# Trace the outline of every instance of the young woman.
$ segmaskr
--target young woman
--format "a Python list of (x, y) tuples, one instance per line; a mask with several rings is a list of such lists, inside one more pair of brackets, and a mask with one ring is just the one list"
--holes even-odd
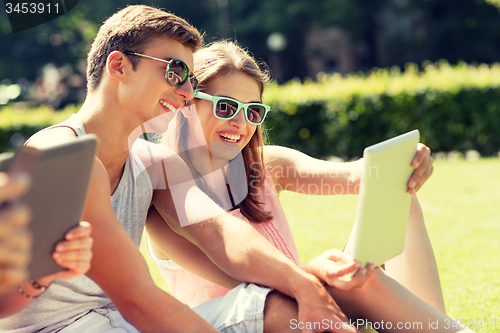
[[(300, 265), (298, 254), (291, 231), (278, 199), (281, 189), (306, 193), (311, 188), (322, 188), (324, 194), (357, 193), (362, 161), (351, 163), (334, 163), (317, 160), (294, 150), (275, 146), (264, 146), (262, 124), (270, 107), (261, 103), (264, 86), (268, 79), (267, 72), (261, 70), (255, 61), (248, 53), (232, 42), (218, 42), (196, 53), (194, 72), (199, 81), (199, 89), (192, 102), (197, 108), (185, 108), (177, 112), (165, 136), (165, 143), (182, 157), (190, 167), (193, 179), (211, 198), (235, 216), (247, 221), (292, 261)], [(417, 199), (413, 196), (406, 244), (403, 255), (385, 264), (385, 272), (372, 266), (363, 268), (337, 250), (330, 250), (308, 263), (301, 265), (303, 269), (316, 276), (326, 284), (328, 290), (349, 318), (366, 318), (374, 322), (391, 322), (392, 329), (404, 329), (396, 323), (421, 322), (423, 331), (433, 331), (428, 326), (429, 320), (439, 320), (441, 330), (447, 330), (443, 323), (452, 320), (444, 314), (444, 306), (436, 265)], [(147, 249), (175, 297), (193, 307), (205, 301), (223, 295), (241, 282), (226, 274), (197, 247), (171, 230), (163, 219), (178, 219), (173, 202), (168, 204), (173, 211), (162, 216), (152, 208), (147, 221)], [(416, 170), (409, 182), (409, 191), (413, 194), (432, 173), (432, 162), (425, 146), (421, 146), (413, 164)], [(390, 331), (391, 327), (377, 327), (381, 331)], [(352, 278), (346, 275), (360, 269)], [(451, 332), (458, 330), (450, 327)]]

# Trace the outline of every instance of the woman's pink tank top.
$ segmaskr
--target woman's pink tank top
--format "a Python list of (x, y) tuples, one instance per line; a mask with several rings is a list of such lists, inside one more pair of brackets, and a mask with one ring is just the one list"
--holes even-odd
[[(204, 302), (217, 297), (225, 295), (229, 289), (204, 279), (184, 269), (171, 260), (162, 260), (156, 257), (153, 252), (146, 233), (146, 245), (148, 253), (157, 267), (162, 276), (169, 287), (172, 295), (182, 302), (194, 307)], [(244, 220), (251, 224), (254, 228), (268, 240), (279, 250), (298, 265), (300, 263), (298, 253), (289, 224), (277, 196), (271, 176), (266, 169), (265, 176), (261, 194), (264, 204), (264, 210), (270, 212), (274, 218), (271, 221), (263, 223), (255, 223), (251, 222), (241, 214), (239, 208), (229, 213)]]

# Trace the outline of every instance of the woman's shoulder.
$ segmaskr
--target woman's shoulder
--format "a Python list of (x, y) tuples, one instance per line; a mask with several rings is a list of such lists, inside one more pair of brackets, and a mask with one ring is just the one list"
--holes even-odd
[[(153, 185), (159, 182), (162, 184), (177, 184), (192, 180), (192, 176), (189, 168), (182, 157), (166, 146), (161, 144), (157, 144), (141, 139), (137, 139), (132, 148), (132, 152), (136, 154), (147, 171), (153, 183)], [(168, 183), (166, 179), (163, 178), (168, 177)], [(158, 185), (164, 187), (166, 185)]]
[(141, 161), (158, 161), (166, 159), (175, 159), (175, 157), (181, 158), (175, 152), (166, 146), (161, 144), (154, 143), (143, 139), (137, 139), (134, 143), (132, 147), (132, 151), (137, 154)]

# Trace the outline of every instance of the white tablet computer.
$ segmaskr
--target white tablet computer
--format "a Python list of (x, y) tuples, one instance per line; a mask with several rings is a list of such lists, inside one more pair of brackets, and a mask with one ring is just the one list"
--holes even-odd
[(403, 252), (411, 199), (411, 195), (407, 191), (407, 184), (414, 170), (411, 163), (416, 153), (417, 146), (421, 135), (417, 129), (409, 132), (366, 148), (363, 155), (365, 162), (357, 208), (357, 217), (344, 251), (355, 259), (361, 262), (363, 267), (370, 263), (379, 265)]
[[(32, 211), (32, 219), (28, 226), (33, 233), (32, 259), (29, 267), (30, 279), (35, 279), (64, 270), (52, 259), (51, 255), (57, 242), (64, 239), (65, 233), (80, 222), (83, 210), (98, 138), (94, 135), (86, 135), (56, 146), (44, 149), (38, 149), (30, 147), (23, 147), (14, 156), (0, 161), (0, 171), (15, 173), (19, 169), (26, 168), (31, 175), (32, 184), (29, 190), (22, 200), (28, 204)], [(27, 167), (27, 163), (33, 164)]]

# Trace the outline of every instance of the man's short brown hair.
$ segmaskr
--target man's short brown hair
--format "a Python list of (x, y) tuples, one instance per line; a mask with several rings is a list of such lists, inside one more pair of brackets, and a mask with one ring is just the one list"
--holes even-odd
[[(109, 54), (114, 51), (132, 51), (140, 53), (151, 39), (155, 37), (168, 37), (190, 48), (194, 52), (203, 46), (203, 38), (199, 31), (183, 19), (171, 13), (165, 12), (159, 9), (144, 5), (133, 5), (125, 8), (119, 11), (106, 20), (99, 30), (94, 40), (87, 58), (87, 86), (89, 90), (96, 88), (99, 84), (101, 80), (103, 71)], [(138, 57), (129, 57), (134, 69), (139, 60)]]

